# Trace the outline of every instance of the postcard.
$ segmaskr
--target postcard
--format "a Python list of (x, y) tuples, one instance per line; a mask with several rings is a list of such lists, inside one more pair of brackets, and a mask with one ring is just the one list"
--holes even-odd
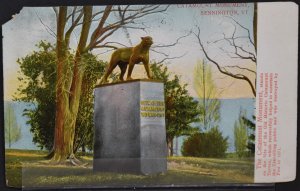
[(25, 7), (2, 26), (3, 36), (4, 118), (6, 183), (8, 187), (35, 188), (62, 188), (192, 186), (223, 184), (233, 184), (270, 183), (292, 181), (296, 176), (297, 96), (298, 8), (295, 3), (234, 3), (142, 5), (94, 5), (51, 7)]

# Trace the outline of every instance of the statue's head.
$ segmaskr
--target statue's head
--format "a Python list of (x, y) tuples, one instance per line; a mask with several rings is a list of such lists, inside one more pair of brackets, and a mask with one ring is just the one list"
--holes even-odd
[(153, 43), (152, 37), (148, 36), (144, 37), (141, 37), (142, 41), (143, 44), (150, 47)]

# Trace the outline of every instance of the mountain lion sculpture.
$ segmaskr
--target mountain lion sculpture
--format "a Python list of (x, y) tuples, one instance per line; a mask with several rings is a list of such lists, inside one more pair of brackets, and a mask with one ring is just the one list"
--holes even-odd
[(119, 77), (120, 81), (124, 81), (124, 78), (123, 78), (127, 68), (127, 65), (129, 65), (128, 72), (126, 80), (132, 80), (131, 75), (135, 64), (142, 62), (145, 68), (148, 78), (151, 79), (152, 77), (149, 64), (149, 50), (152, 44), (153, 44), (152, 37), (148, 36), (146, 37), (141, 37), (141, 42), (137, 45), (133, 47), (124, 48), (120, 48), (114, 51), (111, 57), (111, 59), (103, 77), (100, 82), (100, 84), (103, 84), (107, 82), (107, 79), (112, 72), (115, 68), (117, 66), (119, 66), (121, 70), (121, 73)]

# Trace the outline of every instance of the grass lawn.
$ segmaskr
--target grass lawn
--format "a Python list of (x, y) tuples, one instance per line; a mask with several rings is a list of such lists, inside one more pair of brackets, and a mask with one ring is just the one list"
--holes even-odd
[(40, 151), (16, 150), (6, 150), (6, 177), (8, 186), (19, 187), (23, 186), (28, 188), (33, 187), (86, 187), (89, 185), (94, 187), (109, 186), (142, 186), (146, 185), (150, 186), (165, 185), (197, 185), (205, 183), (252, 183), (254, 175), (253, 159), (220, 159), (204, 158), (182, 157), (168, 157), (168, 173), (149, 176), (129, 174), (93, 172), (92, 167), (92, 156), (82, 156), (80, 159), (89, 165), (85, 167), (61, 166), (50, 166), (44, 158), (47, 153)]

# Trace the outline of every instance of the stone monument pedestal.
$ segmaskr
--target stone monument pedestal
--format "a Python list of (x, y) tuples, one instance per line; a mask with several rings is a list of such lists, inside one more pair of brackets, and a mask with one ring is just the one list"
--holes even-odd
[(109, 84), (96, 87), (94, 93), (95, 97), (94, 106), (94, 121), (95, 125), (94, 148), (94, 156), (93, 167), (94, 171), (128, 173), (147, 174), (162, 173), (167, 171), (167, 152), (166, 139), (165, 116), (164, 91), (164, 86), (162, 82), (151, 80), (133, 80), (119, 83)]

